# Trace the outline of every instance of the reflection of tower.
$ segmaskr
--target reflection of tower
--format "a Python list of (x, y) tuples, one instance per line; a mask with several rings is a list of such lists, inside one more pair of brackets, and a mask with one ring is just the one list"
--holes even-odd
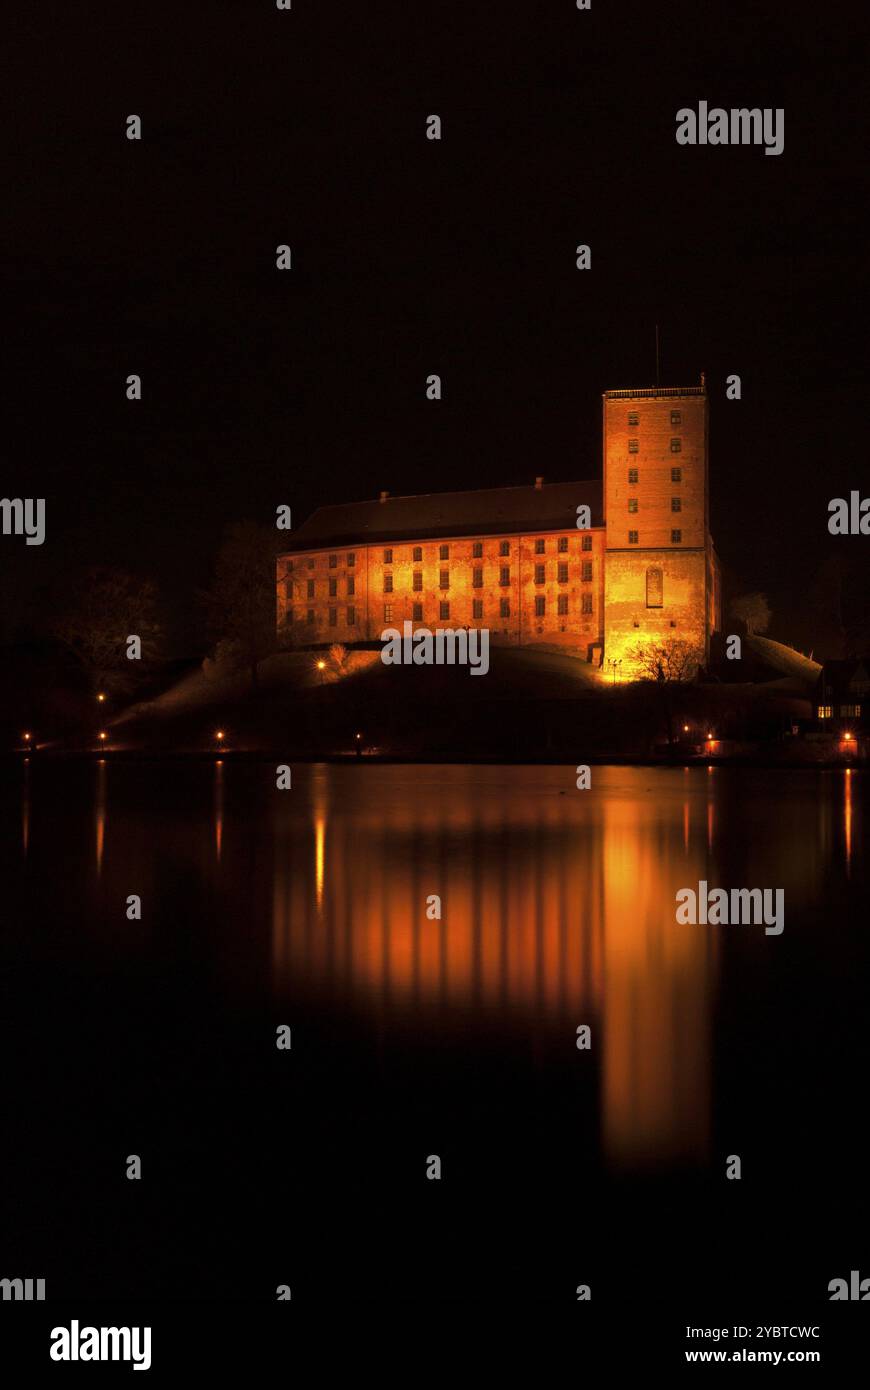
[(709, 530), (707, 395), (703, 384), (696, 387), (606, 391), (603, 400), (605, 559), (605, 662), (624, 660), (619, 679), (632, 678), (631, 650), (651, 639), (659, 642), (677, 639), (687, 642), (707, 658), (711, 633), (719, 626), (719, 570)]
[(103, 859), (106, 815), (106, 760), (101, 758), (97, 761), (96, 784), (95, 813), (96, 863), (98, 876), (101, 872)]
[(604, 803), (605, 967), (603, 1094), (603, 1127), (606, 1155), (618, 1166), (705, 1159), (709, 1144), (710, 1078), (710, 963), (708, 933), (703, 927), (678, 925), (675, 920), (675, 891), (681, 884), (696, 882), (706, 874), (702, 829), (682, 845), (684, 808), (674, 789), (673, 798), (664, 797), (658, 808), (673, 824), (650, 823), (648, 803), (633, 796)]

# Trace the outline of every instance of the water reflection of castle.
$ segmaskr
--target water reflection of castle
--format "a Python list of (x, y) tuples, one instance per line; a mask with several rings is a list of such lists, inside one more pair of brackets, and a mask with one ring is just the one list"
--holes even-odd
[[(677, 926), (667, 907), (680, 883), (702, 877), (710, 829), (707, 800), (679, 794), (654, 804), (637, 794), (637, 769), (601, 770), (615, 785), (607, 797), (565, 793), (565, 769), (396, 768), (389, 771), (375, 804), (350, 769), (313, 770), (308, 835), (291, 812), (277, 826), (272, 962), (278, 990), (301, 978), (336, 1004), (354, 1004), (399, 1020), (472, 1011), (503, 1020), (505, 1028), (563, 1033), (570, 1049), (577, 1024), (591, 1022), (602, 1098), (603, 1143), (613, 1163), (703, 1159), (709, 1140), (711, 949), (707, 933)], [(424, 902), (432, 892), (443, 898), (443, 921), (427, 921)]]

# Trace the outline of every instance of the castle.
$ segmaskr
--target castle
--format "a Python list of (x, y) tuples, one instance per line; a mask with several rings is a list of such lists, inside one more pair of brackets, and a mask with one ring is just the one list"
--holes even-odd
[(610, 390), (603, 393), (603, 481), (547, 484), (539, 476), (533, 485), (396, 498), (383, 491), (378, 501), (320, 507), (303, 525), (277, 561), (277, 620), (282, 638), (296, 645), (379, 641), (383, 630), (410, 621), (414, 626), (488, 628), (492, 644), (556, 644), (577, 650), (621, 681), (637, 674), (636, 653), (643, 644), (677, 639), (708, 656), (711, 634), (720, 627), (720, 572), (709, 528), (707, 393), (702, 376), (701, 386)]

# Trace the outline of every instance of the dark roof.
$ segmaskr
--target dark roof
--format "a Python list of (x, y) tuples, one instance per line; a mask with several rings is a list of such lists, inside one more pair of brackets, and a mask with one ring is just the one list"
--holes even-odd
[(870, 683), (870, 657), (825, 661), (816, 683), (823, 689), (831, 691), (835, 696), (857, 691), (863, 692)]
[(578, 505), (590, 506), (592, 527), (602, 525), (602, 488), (599, 480), (550, 484), (419, 495), (320, 507), (295, 533), (285, 550), (294, 551), (386, 541), (396, 542), (447, 536), (504, 534), (573, 529), (576, 525)]

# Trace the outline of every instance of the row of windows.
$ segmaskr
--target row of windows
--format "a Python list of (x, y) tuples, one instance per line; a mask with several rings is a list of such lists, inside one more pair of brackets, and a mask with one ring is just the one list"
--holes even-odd
[[(673, 467), (671, 470), (671, 481), (675, 483), (682, 483), (682, 469), (679, 467)], [(629, 484), (637, 484), (639, 480), (639, 470), (636, 468), (630, 468), (628, 471), (628, 480)]]
[[(557, 566), (557, 583), (569, 583), (569, 567), (567, 562), (559, 562)], [(581, 567), (581, 582), (591, 582), (593, 578), (593, 561), (583, 561)], [(475, 589), (484, 587), (484, 572), (482, 567), (475, 567), (472, 571), (472, 585)], [(534, 568), (534, 583), (543, 585), (546, 581), (546, 565), (537, 563)], [(499, 572), (499, 584), (503, 587), (509, 587), (511, 583), (511, 571), (509, 566), (501, 566)], [(423, 571), (413, 571), (412, 576), (412, 591), (423, 591)], [(439, 572), (439, 589), (450, 589), (450, 571), (442, 568)], [(383, 592), (390, 593), (394, 591), (394, 576), (390, 573), (383, 575)], [(329, 597), (337, 597), (338, 578), (329, 578)], [(355, 576), (348, 576), (346, 581), (348, 597), (355, 595)], [(307, 596), (310, 600), (315, 597), (315, 581), (310, 578), (307, 582)], [(636, 505), (633, 509), (630, 504), (629, 510), (636, 510)]]
[[(670, 533), (671, 544), (680, 544), (682, 540), (682, 531), (677, 529), (672, 529)], [(628, 535), (628, 543), (632, 545), (639, 544), (639, 532), (636, 530), (629, 530)]]
[[(590, 552), (594, 546), (591, 534), (586, 534), (581, 537), (581, 550)], [(388, 547), (383, 549), (383, 565), (389, 565), (394, 563), (394, 548)], [(450, 544), (439, 544), (439, 559), (443, 561), (450, 558)], [(414, 546), (412, 552), (412, 561), (418, 563), (423, 562), (423, 546)], [(557, 552), (562, 553), (568, 552), (568, 537), (557, 537)], [(535, 538), (535, 554), (546, 553), (546, 538)], [(499, 555), (504, 557), (511, 553), (511, 542), (502, 540), (499, 544)], [(472, 556), (476, 558), (483, 558), (483, 542), (473, 542)], [(339, 557), (338, 553), (330, 553), (328, 559), (329, 569), (337, 568)], [(356, 552), (350, 552), (344, 557), (349, 568), (355, 567)], [(307, 568), (314, 568), (314, 556), (307, 558)], [(293, 568), (292, 561), (289, 568)]]
[[(671, 512), (676, 513), (681, 511), (681, 498), (677, 497), (671, 497)], [(633, 513), (638, 512), (638, 498), (628, 498), (628, 512)]]
[[(569, 596), (562, 595), (557, 598), (557, 615), (566, 616), (569, 612)], [(593, 599), (591, 594), (583, 594), (581, 604), (581, 614), (588, 615), (593, 613)], [(542, 617), (546, 615), (546, 600), (542, 595), (535, 598), (535, 617)], [(484, 615), (483, 600), (474, 600), (472, 604), (472, 615), (475, 620), (482, 620)], [(501, 599), (499, 605), (499, 618), (510, 618), (511, 614), (510, 599)], [(413, 603), (411, 621), (423, 622), (423, 604)], [(450, 602), (443, 600), (439, 604), (439, 619), (446, 620), (450, 618)], [(346, 610), (346, 625), (355, 627), (357, 619), (356, 607), (350, 606)], [(393, 621), (394, 607), (393, 603), (385, 603), (384, 608), (384, 622), (389, 623)], [(328, 624), (335, 627), (338, 623), (338, 609), (331, 606), (328, 610)], [(315, 621), (315, 609), (307, 609), (306, 622), (313, 625)], [(292, 623), (292, 612), (287, 616)]]
[[(681, 412), (677, 410), (671, 410), (670, 415), (670, 422), (672, 426), (681, 426)], [(639, 426), (639, 412), (631, 411), (628, 414), (628, 426)]]
[[(670, 452), (674, 454), (681, 452), (681, 439), (677, 437), (670, 440)], [(628, 452), (631, 454), (637, 454), (639, 451), (639, 440), (630, 438), (628, 442)]]
[[(839, 706), (839, 716), (847, 718), (860, 718), (861, 714), (861, 704), (844, 704)], [(833, 718), (833, 706), (829, 705), (820, 705), (818, 708), (818, 718), (821, 720)]]

